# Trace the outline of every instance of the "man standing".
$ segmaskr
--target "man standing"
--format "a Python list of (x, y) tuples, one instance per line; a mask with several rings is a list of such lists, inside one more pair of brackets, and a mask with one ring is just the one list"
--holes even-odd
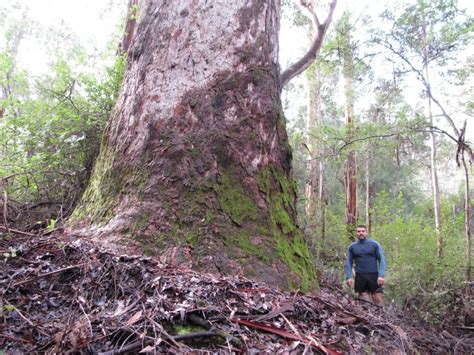
[[(350, 244), (346, 256), (346, 283), (350, 288), (354, 283), (354, 290), (359, 294), (362, 299), (369, 301), (372, 299), (377, 305), (382, 305), (383, 301), (383, 291), (382, 286), (384, 282), (385, 261), (383, 251), (379, 243), (373, 240), (367, 240), (368, 235), (367, 228), (363, 225), (359, 225), (356, 230), (358, 240)], [(355, 283), (352, 275), (352, 268), (355, 261)]]

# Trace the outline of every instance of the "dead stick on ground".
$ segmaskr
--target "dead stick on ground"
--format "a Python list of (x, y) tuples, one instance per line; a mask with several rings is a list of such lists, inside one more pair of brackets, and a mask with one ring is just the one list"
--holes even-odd
[(295, 303), (296, 302), (291, 302), (293, 303), (286, 304), (272, 312), (265, 314), (254, 319), (255, 321), (259, 321), (259, 322), (263, 321), (268, 320), (275, 317), (280, 315), (287, 311), (292, 309)]
[(225, 340), (229, 340), (231, 344), (239, 348), (243, 347), (239, 339), (235, 338), (233, 335), (226, 332), (222, 330), (215, 328), (213, 328), (211, 324), (207, 321), (193, 314), (188, 314), (187, 317), (191, 322), (213, 332), (217, 335), (221, 337)]
[(80, 264), (79, 264), (67, 267), (53, 271), (48, 273), (37, 275), (35, 277), (22, 281), (13, 284), (13, 287), (16, 287), (33, 281), (39, 278), (48, 276), (59, 273), (63, 271), (66, 271), (71, 269), (78, 268), (86, 264), (87, 263), (82, 263)]
[(0, 225), (0, 229), (7, 231), (7, 233), (13, 233), (27, 236), (36, 237), (37, 237), (37, 235), (32, 233), (25, 232), (14, 229), (9, 228), (2, 225)]
[(279, 315), (285, 320), (295, 334), (297, 334), (301, 339), (302, 337), (300, 333), (292, 323), (286, 318), (284, 314)]
[[(149, 346), (154, 343), (150, 340), (141, 341), (132, 343), (128, 345), (122, 347), (118, 349), (99, 353), (99, 355), (116, 355), (125, 353), (129, 352), (133, 352), (145, 346)], [(206, 338), (220, 336), (212, 331), (208, 331), (206, 332), (200, 332), (190, 333), (182, 335), (177, 336), (173, 336), (172, 339), (176, 341), (193, 339), (198, 338)]]
[(368, 320), (359, 316), (358, 316), (353, 313), (346, 310), (338, 304), (332, 304), (332, 303), (321, 298), (313, 295), (309, 295), (311, 296), (307, 296), (307, 297), (319, 300), (320, 301), (325, 304), (334, 309), (338, 309), (345, 313), (347, 316), (351, 316), (355, 318), (360, 321), (362, 321), (368, 323)]
[(51, 336), (47, 333), (43, 331), (30, 320), (25, 316), (22, 313), (19, 309), (6, 300), (5, 301), (6, 303), (11, 306), (14, 307), (17, 314), (30, 325), (37, 331), (43, 335), (48, 337)]
[(143, 341), (135, 342), (128, 345), (122, 347), (118, 349), (104, 352), (99, 352), (98, 355), (116, 355), (125, 353), (129, 352), (133, 352), (145, 346), (150, 345), (153, 343), (151, 340), (145, 340)]

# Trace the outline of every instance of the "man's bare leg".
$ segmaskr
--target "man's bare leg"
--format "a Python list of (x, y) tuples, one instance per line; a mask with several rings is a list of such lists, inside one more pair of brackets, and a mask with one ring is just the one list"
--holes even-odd
[(368, 302), (372, 302), (372, 299), (369, 293), (365, 292), (359, 294), (360, 298)]
[(377, 292), (372, 295), (372, 296), (374, 303), (381, 306), (383, 305), (383, 293), (379, 292)]

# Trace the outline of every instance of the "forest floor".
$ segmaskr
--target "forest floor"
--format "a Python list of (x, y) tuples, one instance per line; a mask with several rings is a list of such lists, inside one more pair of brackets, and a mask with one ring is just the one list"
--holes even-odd
[(41, 237), (21, 236), (8, 237), (0, 233), (1, 266), (0, 271), (0, 353), (58, 353), (109, 354), (140, 353), (208, 353), (355, 354), (366, 353), (389, 354), (470, 354), (474, 348), (473, 329), (450, 328), (434, 329), (419, 324), (415, 325), (394, 308), (388, 307), (383, 308), (357, 299), (337, 285), (322, 280), (321, 290), (317, 293), (282, 292), (267, 285), (239, 277), (222, 277), (164, 265), (151, 258), (119, 255), (87, 240), (66, 241), (61, 234)]

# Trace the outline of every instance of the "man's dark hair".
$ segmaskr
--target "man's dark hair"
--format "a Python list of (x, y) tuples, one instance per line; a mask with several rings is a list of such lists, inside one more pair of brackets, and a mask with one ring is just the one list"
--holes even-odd
[(367, 227), (364, 225), (359, 225), (355, 228), (365, 228), (363, 229), (367, 230)]

